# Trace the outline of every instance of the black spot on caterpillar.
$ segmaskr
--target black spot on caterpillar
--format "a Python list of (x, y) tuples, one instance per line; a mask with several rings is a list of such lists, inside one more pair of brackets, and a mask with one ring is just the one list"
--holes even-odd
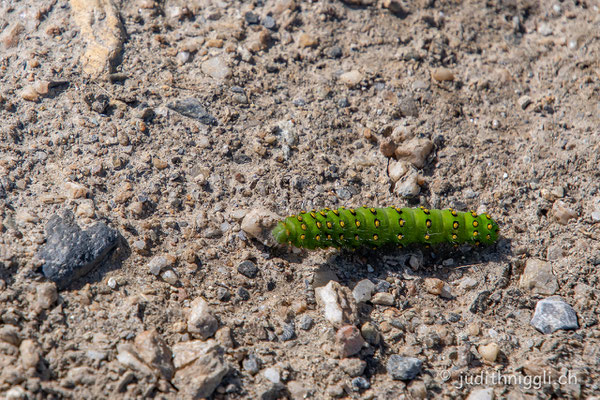
[(363, 206), (356, 209), (342, 207), (336, 210), (326, 208), (320, 211), (303, 212), (286, 218), (273, 229), (272, 234), (279, 243), (287, 243), (296, 247), (309, 249), (333, 247), (354, 249), (363, 246), (375, 248), (387, 245), (396, 245), (400, 247), (414, 243), (431, 244), (444, 243), (459, 244), (463, 243), (480, 244), (491, 244), (497, 240), (499, 228), (497, 223), (487, 214), (478, 215), (474, 212), (458, 212), (451, 209), (444, 210), (420, 208), (399, 208), (395, 207), (377, 208)]

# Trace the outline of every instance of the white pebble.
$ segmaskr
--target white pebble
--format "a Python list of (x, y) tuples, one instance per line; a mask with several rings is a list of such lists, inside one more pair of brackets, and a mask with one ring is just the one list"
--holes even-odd
[(117, 283), (114, 277), (110, 277), (107, 282), (107, 286), (111, 288), (111, 289), (115, 289), (117, 287)]
[(173, 270), (167, 270), (161, 274), (162, 279), (166, 282), (173, 286), (177, 284), (178, 280), (178, 278), (176, 274)]
[(268, 368), (263, 371), (263, 373), (264, 377), (273, 383), (276, 384), (280, 382), (280, 375), (278, 371), (274, 368)]

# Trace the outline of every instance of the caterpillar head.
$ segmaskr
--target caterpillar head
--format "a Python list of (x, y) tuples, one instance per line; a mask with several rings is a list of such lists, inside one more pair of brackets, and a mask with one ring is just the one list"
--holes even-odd
[(499, 227), (496, 221), (490, 218), (489, 219), (486, 226), (488, 232), (485, 238), (484, 237), (483, 243), (487, 243), (489, 244), (494, 242), (498, 239), (499, 233)]
[(290, 232), (286, 226), (283, 222), (279, 222), (277, 226), (273, 229), (272, 234), (276, 241), (281, 244), (286, 243), (289, 241)]

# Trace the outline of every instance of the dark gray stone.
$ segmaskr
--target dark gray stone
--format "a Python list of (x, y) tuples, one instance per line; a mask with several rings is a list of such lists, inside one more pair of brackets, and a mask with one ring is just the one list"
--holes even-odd
[(352, 379), (351, 383), (354, 391), (360, 391), (365, 390), (370, 388), (370, 383), (366, 378), (362, 377), (357, 377), (353, 379)]
[(237, 291), (237, 295), (240, 300), (245, 301), (246, 301), (250, 299), (250, 294), (245, 288), (241, 287), (239, 287)]
[(300, 328), (303, 330), (310, 330), (313, 325), (313, 318), (310, 316), (306, 314), (300, 318)]
[(252, 279), (256, 277), (258, 273), (258, 268), (255, 263), (249, 260), (245, 260), (238, 265), (237, 269), (239, 273), (247, 277)]
[(217, 119), (206, 111), (206, 110), (198, 100), (194, 98), (185, 98), (187, 99), (180, 100), (167, 104), (167, 107), (183, 115), (197, 120), (204, 124), (209, 125), (217, 125), (218, 123)]
[(554, 296), (538, 301), (533, 317), (530, 323), (533, 326), (541, 332), (545, 334), (549, 334), (561, 329), (566, 330), (579, 328), (577, 315), (571, 306), (558, 296)]
[(46, 234), (46, 242), (37, 253), (37, 258), (44, 261), (42, 268), (45, 277), (55, 282), (59, 289), (65, 288), (73, 281), (87, 274), (104, 260), (116, 246), (120, 237), (117, 231), (100, 222), (84, 231), (77, 225), (71, 212), (67, 211), (61, 216), (55, 215), (50, 219), (45, 228)]
[(421, 371), (422, 365), (422, 361), (416, 358), (410, 357), (405, 357), (397, 355), (392, 355), (388, 361), (387, 366), (387, 372), (393, 379), (398, 380), (404, 380), (406, 381), (414, 379)]
[(288, 323), (290, 324), (284, 324), (283, 327), (283, 331), (281, 335), (279, 337), (281, 341), (288, 341), (294, 338), (295, 336), (295, 327), (293, 323)]

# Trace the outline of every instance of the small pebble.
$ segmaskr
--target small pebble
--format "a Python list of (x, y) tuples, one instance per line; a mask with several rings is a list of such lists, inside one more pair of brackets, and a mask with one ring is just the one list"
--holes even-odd
[(250, 354), (247, 358), (244, 359), (242, 363), (243, 369), (252, 375), (255, 375), (259, 372), (260, 368), (260, 361), (254, 354)]
[(390, 376), (395, 380), (402, 380), (406, 381), (414, 379), (421, 371), (422, 365), (422, 361), (416, 358), (410, 357), (405, 357), (397, 355), (392, 355), (389, 359), (387, 363), (387, 371)]
[(336, 58), (340, 58), (343, 54), (342, 48), (338, 46), (333, 46), (327, 50), (327, 56), (334, 59)]
[(116, 289), (117, 285), (117, 282), (115, 278), (114, 277), (110, 277), (107, 282), (107, 286), (111, 288), (112, 289)]
[(165, 271), (161, 274), (161, 278), (166, 282), (173, 286), (177, 285), (178, 280), (178, 276), (176, 274), (173, 270), (170, 269)]
[(362, 302), (366, 302), (370, 300), (373, 292), (375, 289), (375, 284), (368, 279), (364, 279), (357, 283), (353, 290), (353, 296), (357, 303)]
[(48, 282), (39, 284), (36, 288), (36, 302), (39, 307), (43, 309), (50, 309), (58, 299), (58, 293), (55, 283)]
[(262, 21), (262, 25), (266, 28), (273, 31), (276, 26), (276, 20), (271, 16), (265, 16)]
[(188, 331), (203, 340), (207, 339), (214, 335), (218, 327), (218, 322), (214, 316), (210, 312), (208, 303), (203, 299), (199, 297), (194, 300), (190, 305), (190, 311), (187, 323)]
[(575, 211), (568, 207), (566, 203), (560, 200), (554, 202), (552, 209), (552, 215), (560, 224), (565, 225), (567, 224), (569, 220), (577, 217), (577, 213)]
[(351, 356), (358, 353), (361, 349), (364, 344), (364, 339), (363, 339), (359, 330), (356, 326), (352, 325), (347, 325), (340, 328), (337, 332), (335, 337), (336, 339), (336, 346), (339, 354), (342, 358)]
[(301, 48), (312, 47), (316, 47), (319, 43), (319, 42), (318, 38), (306, 33), (301, 33), (298, 39), (298, 43)]
[(307, 315), (303, 315), (300, 319), (299, 325), (300, 329), (305, 330), (305, 331), (310, 330), (313, 325), (313, 319), (311, 316)]
[(170, 260), (165, 256), (156, 256), (152, 258), (152, 259), (148, 264), (148, 268), (150, 273), (156, 276), (160, 274), (161, 270), (171, 265)]
[(270, 367), (271, 368), (266, 368), (263, 372), (263, 376), (271, 382), (275, 384), (279, 383), (280, 381), (280, 374), (278, 370), (274, 368)]
[(476, 388), (471, 391), (466, 399), (467, 400), (493, 400), (494, 398), (494, 389), (492, 388)]
[(531, 97), (525, 95), (521, 97), (520, 97), (517, 102), (521, 109), (525, 110), (532, 102), (532, 101)]
[(431, 75), (434, 80), (439, 81), (452, 81), (456, 78), (455, 77), (452, 71), (446, 68), (440, 67), (442, 68), (437, 68), (432, 71)]
[(431, 140), (423, 138), (413, 138), (407, 142), (403, 143), (396, 148), (395, 155), (398, 160), (403, 160), (411, 163), (417, 168), (423, 168), (429, 155), (433, 149), (433, 143)]
[(489, 362), (492, 363), (496, 361), (499, 351), (499, 347), (497, 343), (492, 342), (486, 345), (481, 345), (478, 347), (478, 351), (481, 356), (484, 360)]
[(354, 391), (360, 391), (365, 390), (370, 388), (370, 383), (366, 378), (362, 377), (357, 377), (353, 379), (352, 378), (351, 384)]
[(203, 73), (210, 76), (216, 80), (224, 80), (230, 78), (232, 75), (232, 71), (220, 57), (215, 57), (205, 61), (201, 65), (201, 69)]
[(545, 334), (550, 334), (560, 329), (565, 330), (579, 328), (577, 315), (571, 306), (558, 296), (554, 296), (538, 301), (535, 310), (534, 315), (530, 323), (533, 326), (541, 332)]
[(236, 293), (238, 298), (243, 301), (248, 301), (250, 298), (250, 294), (245, 288), (241, 287), (239, 287)]
[(238, 265), (237, 270), (239, 273), (251, 279), (255, 278), (257, 276), (258, 272), (258, 268), (255, 263), (249, 260), (245, 260)]
[(362, 375), (365, 370), (367, 363), (359, 358), (345, 358), (340, 360), (339, 364), (342, 370), (347, 373), (351, 377), (356, 377)]
[(380, 144), (380, 150), (383, 155), (388, 158), (393, 156), (397, 147), (393, 139), (389, 138), (385, 138)]
[(431, 294), (437, 295), (441, 295), (442, 291), (444, 287), (444, 282), (441, 280), (437, 278), (426, 278), (424, 282), (424, 286), (426, 291)]
[(358, 85), (363, 79), (363, 75), (357, 70), (354, 70), (341, 74), (339, 78), (341, 82), (349, 87), (353, 87)]
[(282, 333), (279, 337), (280, 340), (285, 342), (291, 340), (296, 337), (295, 336), (295, 328), (293, 323), (288, 323), (290, 324), (284, 324), (283, 327), (283, 331)]
[(534, 293), (546, 295), (553, 295), (558, 289), (558, 282), (556, 277), (554, 276), (551, 263), (536, 259), (528, 259), (523, 272), (519, 281), (519, 287), (530, 290)]
[(369, 343), (373, 345), (378, 345), (381, 339), (381, 335), (374, 324), (370, 322), (365, 322), (361, 327), (361, 334), (365, 340)]
[(377, 293), (372, 297), (371, 302), (374, 304), (390, 306), (394, 305), (395, 301), (394, 302), (394, 297), (392, 294), (388, 293)]
[(591, 213), (591, 217), (593, 222), (600, 222), (600, 212), (596, 211), (595, 211)]

